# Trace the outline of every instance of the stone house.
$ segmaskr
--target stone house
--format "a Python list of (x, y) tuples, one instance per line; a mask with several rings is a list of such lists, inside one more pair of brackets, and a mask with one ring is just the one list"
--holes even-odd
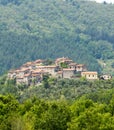
[(42, 80), (42, 74), (38, 74), (32, 73), (31, 78), (31, 84), (34, 84), (35, 85), (41, 82)]
[(75, 73), (75, 69), (68, 68), (64, 68), (62, 71), (63, 73), (62, 74), (62, 78), (72, 78), (73, 77)]
[(58, 71), (56, 75), (57, 78), (63, 78), (63, 71)]
[(113, 79), (112, 78), (112, 76), (108, 74), (104, 74), (100, 76), (100, 79), (107, 80)]
[(24, 76), (20, 76), (18, 77), (17, 75), (16, 80), (16, 84), (25, 84), (24, 80)]
[(36, 84), (40, 83), (43, 79), (43, 75), (48, 74), (48, 72), (45, 72), (47, 71), (36, 69), (38, 70), (33, 70), (31, 76), (31, 81), (35, 84)]
[(76, 70), (77, 64), (78, 63), (70, 63), (68, 66), (68, 67)]
[(34, 66), (34, 62), (28, 62), (24, 64), (23, 63), (22, 68), (27, 68), (32, 69)]
[(37, 60), (36, 61), (35, 59), (34, 64), (37, 64), (42, 65), (44, 62), (44, 60), (40, 59)]
[(61, 58), (57, 58), (55, 61), (55, 65), (60, 66), (60, 63), (64, 63), (69, 64), (73, 62), (72, 60), (66, 57), (67, 58), (63, 57)]
[(76, 67), (76, 71), (78, 72), (87, 71), (86, 65), (82, 64), (77, 64)]
[(39, 59), (35, 61), (34, 60), (34, 64), (33, 62), (35, 68), (39, 67), (37, 66), (42, 66), (44, 62), (44, 60)]
[(52, 75), (53, 76), (57, 75), (56, 74), (56, 72), (57, 66), (45, 66), (45, 71)]
[(24, 76), (24, 75), (29, 73), (30, 71), (30, 69), (29, 68), (25, 68), (23, 67), (18, 70), (16, 70), (16, 75), (17, 77), (21, 77)]
[(50, 74), (53, 76), (56, 76), (58, 69), (59, 71), (59, 66), (52, 65), (54, 66), (50, 65), (52, 66), (43, 66), (43, 68), (40, 67), (40, 69), (41, 69)]
[(28, 74), (20, 75), (16, 76), (16, 83), (19, 84), (23, 84), (30, 85), (31, 79), (31, 73), (26, 73)]
[(16, 70), (10, 70), (8, 73), (8, 79), (15, 79), (16, 77)]
[(25, 74), (23, 78), (23, 82), (27, 85), (30, 85), (31, 83), (31, 73), (27, 73), (29, 74)]

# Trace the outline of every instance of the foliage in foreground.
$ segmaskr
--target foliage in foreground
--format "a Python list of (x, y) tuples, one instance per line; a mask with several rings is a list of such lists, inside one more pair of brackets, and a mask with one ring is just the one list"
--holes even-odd
[(104, 103), (96, 103), (93, 101), (84, 97), (82, 97), (72, 103), (69, 103), (69, 102), (65, 100), (53, 101), (45, 101), (40, 99), (34, 98), (36, 97), (27, 100), (22, 103), (19, 103), (14, 97), (10, 95), (5, 95), (7, 96), (0, 95), (0, 129), (3, 130), (54, 130), (113, 130), (114, 128), (114, 98), (112, 97), (108, 104)]
[[(103, 81), (105, 80), (88, 81), (85, 79), (75, 80), (47, 78), (41, 85), (28, 87), (23, 85), (18, 86), (15, 84), (15, 80), (6, 80), (6, 76), (0, 77), (0, 130), (113, 130), (114, 128), (114, 80)], [(48, 87), (45, 85), (48, 84)]]

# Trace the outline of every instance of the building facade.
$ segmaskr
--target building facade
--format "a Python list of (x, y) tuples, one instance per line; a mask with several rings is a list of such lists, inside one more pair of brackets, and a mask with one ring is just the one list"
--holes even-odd
[(85, 72), (81, 72), (81, 76), (87, 78), (85, 79), (94, 80), (98, 79), (98, 73), (96, 72), (89, 71)]

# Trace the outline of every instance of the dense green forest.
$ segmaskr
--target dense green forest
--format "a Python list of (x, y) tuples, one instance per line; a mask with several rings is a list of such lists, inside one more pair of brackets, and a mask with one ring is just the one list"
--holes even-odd
[(0, 129), (3, 130), (113, 130), (114, 128), (114, 101), (113, 97), (108, 103), (109, 104), (95, 102), (90, 99), (83, 97), (76, 101), (72, 103), (67, 102), (69, 101), (62, 100), (57, 102), (53, 101), (46, 101), (39, 99), (35, 98), (29, 99), (23, 102), (24, 103), (19, 103), (14, 97), (10, 95), (5, 95), (7, 96), (0, 95)]
[[(81, 0), (0, 0), (0, 74), (2, 74), (11, 68), (14, 68), (18, 67), (27, 61), (31, 61), (40, 58), (46, 59), (47, 57), (52, 59), (63, 56), (67, 56), (75, 61), (79, 63), (85, 63), (89, 70), (96, 70), (100, 72), (109, 72), (113, 74), (114, 66), (113, 60), (114, 56), (114, 5), (105, 3), (99, 4), (92, 2), (85, 1)], [(107, 69), (103, 68), (105, 62)]]
[(29, 87), (21, 85), (16, 87), (15, 80), (6, 80), (6, 76), (0, 78), (0, 130), (113, 130), (114, 128), (114, 80), (103, 81), (105, 80), (87, 81), (86, 79), (70, 80), (60, 80), (49, 78), (46, 82), (47, 82), (46, 87), (43, 81), (42, 85)]

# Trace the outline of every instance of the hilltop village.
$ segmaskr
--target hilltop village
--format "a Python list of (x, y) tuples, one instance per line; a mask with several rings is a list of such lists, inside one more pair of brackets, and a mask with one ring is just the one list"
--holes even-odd
[[(94, 71), (88, 71), (86, 65), (82, 64), (78, 64), (76, 63), (72, 60), (66, 57), (61, 57), (63, 58), (57, 58), (54, 62), (49, 65), (46, 64), (46, 60), (39, 59), (35, 61), (29, 62), (28, 62), (24, 64), (19, 68), (14, 70), (10, 70), (8, 74), (8, 79), (14, 79), (16, 80), (16, 84), (22, 84), (31, 85), (34, 81), (34, 84), (38, 84), (42, 82), (43, 78), (43, 76), (48, 74), (49, 75), (56, 78), (69, 78), (67, 79), (74, 78), (85, 77), (85, 78), (90, 80), (94, 80), (98, 79), (98, 73)], [(112, 77), (108, 77), (104, 76), (108, 79)]]

